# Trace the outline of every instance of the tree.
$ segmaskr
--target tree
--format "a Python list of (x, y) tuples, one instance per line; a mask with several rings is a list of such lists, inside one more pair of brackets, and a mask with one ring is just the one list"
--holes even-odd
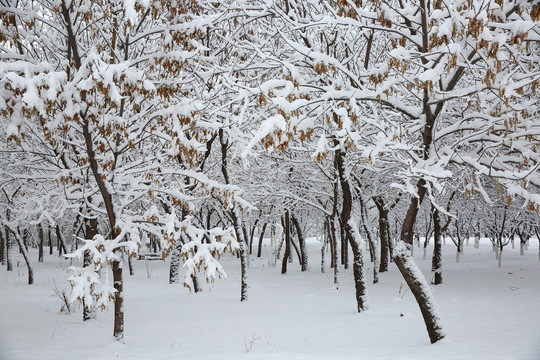
[[(235, 251), (236, 242), (227, 229), (200, 230), (187, 219), (178, 222), (175, 213), (182, 207), (189, 209), (190, 198), (177, 189), (175, 177), (191, 177), (197, 181), (201, 190), (221, 197), (233, 204), (236, 190), (225, 187), (190, 169), (212, 135), (212, 124), (201, 115), (204, 107), (196, 86), (196, 60), (204, 56), (202, 42), (212, 17), (204, 17), (196, 0), (177, 4), (156, 1), (144, 4), (115, 1), (102, 3), (62, 1), (20, 1), (3, 4), (0, 20), (4, 26), (1, 35), (3, 58), (0, 85), (0, 115), (6, 123), (6, 137), (11, 146), (30, 158), (42, 158), (48, 167), (44, 181), (57, 180), (68, 203), (81, 201), (92, 213), (89, 218), (98, 218), (98, 232), (73, 254), (80, 257), (88, 250), (93, 265), (72, 269), (73, 299), (85, 299), (87, 305), (103, 306), (112, 298), (115, 305), (114, 337), (119, 341), (124, 337), (123, 305), (122, 252), (134, 257), (141, 245), (141, 233), (160, 240), (163, 256), (167, 256), (178, 239), (179, 229), (186, 232), (190, 242), (182, 247), (188, 268), (187, 286), (195, 268), (205, 263), (209, 279), (224, 273), (213, 257), (226, 250)], [(110, 265), (114, 284), (99, 284), (102, 280), (96, 271)], [(161, 206), (160, 199), (175, 207), (168, 215)], [(182, 156), (186, 170), (178, 169), (173, 159)]]

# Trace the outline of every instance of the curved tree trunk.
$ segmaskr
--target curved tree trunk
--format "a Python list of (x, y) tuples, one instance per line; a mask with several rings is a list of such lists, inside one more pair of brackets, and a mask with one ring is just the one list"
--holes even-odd
[(439, 214), (437, 209), (433, 208), (433, 212), (434, 234), (434, 249), (432, 261), (432, 270), (434, 273), (434, 277), (433, 284), (437, 285), (443, 283), (442, 270), (442, 255), (441, 232), (441, 228)]
[(264, 223), (260, 233), (259, 236), (258, 246), (257, 253), (257, 257), (260, 258), (262, 254), (262, 245), (265, 232), (267, 225), (267, 223)]
[(299, 245), (301, 257), (301, 271), (307, 271), (308, 267), (308, 257), (306, 247), (305, 240), (300, 224), (298, 220), (294, 214), (292, 214), (291, 217), (294, 226), (299, 240)]
[(358, 227), (351, 216), (352, 206), (352, 193), (351, 188), (346, 170), (345, 161), (345, 153), (337, 149), (335, 156), (335, 167), (337, 168), (342, 191), (342, 200), (341, 223), (344, 225), (342, 229), (349, 238), (351, 247), (353, 254), (353, 274), (354, 278), (357, 304), (357, 312), (367, 310), (368, 306), (366, 285), (365, 281), (363, 257), (363, 253), (361, 244), (362, 242), (360, 235), (358, 232)]
[(23, 256), (24, 259), (27, 266), (28, 274), (28, 284), (32, 286), (34, 279), (33, 274), (33, 270), (29, 257), (28, 252), (25, 246), (23, 239), (18, 232), (10, 228), (8, 229), (12, 234), (13, 236), (16, 240), (19, 246), (20, 251)]
[(409, 249), (411, 245), (400, 240), (394, 251), (394, 260), (419, 305), (428, 333), (431, 343), (434, 343), (443, 338), (444, 334), (434, 300), (428, 284), (414, 260)]
[[(240, 247), (239, 254), (241, 265), (241, 302), (247, 300), (247, 276), (248, 260), (249, 262), (247, 251), (249, 250), (247, 247), (246, 241), (248, 241), (247, 236), (243, 238), (242, 235), (242, 231), (245, 231), (245, 227), (241, 228), (240, 220), (237, 215), (236, 210), (232, 209), (229, 213), (231, 218), (237, 239)], [(227, 161), (228, 140), (225, 139), (222, 127), (218, 132), (221, 146), (221, 169), (226, 185), (230, 184)]]
[(430, 288), (415, 262), (410, 250), (413, 245), (413, 229), (420, 203), (421, 203), (426, 192), (426, 184), (424, 179), (420, 179), (417, 185), (417, 190), (418, 198), (412, 196), (401, 230), (401, 239), (396, 246), (393, 253), (393, 259), (416, 299), (421, 311), (431, 343), (434, 343), (444, 338), (444, 335), (438, 314), (436, 312), (436, 305)]

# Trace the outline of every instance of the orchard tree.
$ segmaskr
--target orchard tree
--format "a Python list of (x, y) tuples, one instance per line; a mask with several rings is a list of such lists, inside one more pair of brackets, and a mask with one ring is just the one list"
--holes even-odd
[[(145, 238), (160, 240), (163, 257), (168, 255), (182, 233), (190, 241), (181, 248), (187, 267), (186, 285), (190, 285), (195, 268), (206, 268), (208, 279), (225, 274), (214, 257), (226, 250), (235, 251), (237, 243), (230, 229), (200, 229), (188, 219), (176, 215), (183, 208), (190, 212), (190, 197), (177, 188), (176, 177), (193, 177), (203, 193), (221, 197), (225, 204), (235, 203), (236, 188), (226, 187), (191, 169), (203, 153), (215, 127), (203, 116), (204, 98), (196, 89), (202, 79), (195, 77), (197, 60), (205, 56), (203, 40), (213, 18), (204, 14), (196, 1), (180, 2), (161, 1), (141, 2), (106, 1), (29, 1), (2, 1), (0, 40), (3, 61), (0, 70), (0, 113), (10, 146), (29, 155), (37, 153), (50, 160), (52, 173), (60, 174), (56, 179), (67, 199), (81, 201), (91, 213), (87, 218), (99, 220), (93, 225), (93, 235), (74, 255), (90, 254), (90, 266), (72, 269), (73, 299), (85, 300), (88, 306), (105, 306), (110, 298), (115, 304), (114, 337), (120, 341), (124, 335), (123, 306), (122, 253), (135, 257)], [(114, 283), (104, 283), (97, 270), (111, 267)], [(184, 158), (185, 169), (177, 167), (177, 156)], [(161, 200), (170, 206), (167, 214)]]

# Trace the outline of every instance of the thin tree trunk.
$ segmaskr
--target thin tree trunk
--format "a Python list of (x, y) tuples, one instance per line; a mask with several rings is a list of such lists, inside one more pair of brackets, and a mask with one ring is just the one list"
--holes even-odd
[(308, 258), (305, 240), (300, 224), (298, 220), (294, 214), (292, 214), (291, 217), (294, 226), (299, 240), (299, 244), (301, 256), (301, 271), (307, 271), (308, 267)]
[(434, 272), (434, 276), (433, 285), (443, 284), (442, 269), (442, 256), (441, 233), (441, 228), (439, 214), (437, 209), (433, 207), (432, 218), (433, 216), (434, 234), (434, 249), (432, 261), (432, 271)]
[[(343, 229), (349, 238), (351, 247), (353, 254), (353, 276), (354, 276), (357, 307), (358, 313), (368, 309), (367, 292), (364, 271), (363, 254), (360, 234), (358, 232), (358, 226), (351, 217), (352, 205), (352, 192), (348, 177), (348, 170), (346, 172), (345, 153), (338, 149), (335, 153), (334, 166), (337, 169), (342, 191), (342, 202), (341, 221), (343, 225)], [(376, 269), (378, 272), (378, 264), (376, 264)]]
[(38, 261), (39, 263), (43, 263), (44, 259), (44, 234), (42, 226), (42, 224), (38, 224), (39, 245), (38, 256)]
[(367, 226), (367, 210), (365, 206), (364, 202), (361, 196), (359, 196), (360, 203), (361, 207), (361, 215), (362, 225), (366, 234), (367, 239), (370, 246), (370, 252), (373, 264), (373, 284), (378, 283), (379, 265), (379, 261), (377, 257), (377, 246), (375, 240), (374, 240), (370, 230)]
[(59, 226), (60, 225), (56, 224), (56, 228), (57, 244), (58, 250), (59, 252), (59, 256), (62, 256), (62, 250), (64, 254), (67, 254), (67, 247)]
[(169, 284), (180, 283), (180, 265), (181, 261), (180, 257), (181, 249), (182, 244), (181, 239), (177, 239), (176, 243), (174, 244), (171, 256), (169, 272)]
[(247, 271), (247, 258), (248, 256), (245, 241), (241, 241), (239, 245), (240, 245), (240, 249), (241, 271), (241, 297), (240, 301), (247, 301), (248, 297), (247, 292), (248, 288), (247, 283), (248, 278)]
[(287, 263), (289, 256), (290, 258), (291, 246), (290, 221), (289, 210), (286, 210), (284, 217), (284, 221), (285, 227), (284, 225), (285, 239), (285, 252), (282, 261), (282, 266), (281, 273), (286, 275), (287, 271)]
[(332, 256), (332, 262), (334, 265), (333, 269), (334, 271), (334, 285), (335, 283), (338, 288), (339, 284), (338, 275), (339, 272), (337, 248), (337, 238), (335, 225), (335, 221), (331, 219), (330, 224), (331, 236), (332, 236), (331, 240), (333, 244), (333, 249), (332, 247), (333, 253), (331, 254)]
[(330, 266), (332, 269), (336, 267), (335, 257), (334, 255), (336, 250), (335, 249), (334, 234), (333, 236), (332, 229), (333, 228), (330, 224), (333, 220), (329, 218), (327, 219), (328, 225), (328, 239), (330, 246), (331, 263)]
[(11, 250), (12, 248), (11, 240), (8, 227), (6, 225), (5, 230), (6, 252), (6, 263), (7, 271), (13, 271), (12, 258)]
[[(83, 303), (82, 301), (83, 311), (83, 321), (87, 321), (96, 318), (96, 311), (94, 307), (94, 306), (86, 304), (86, 303), (83, 296)], [(87, 249), (84, 253), (83, 258), (83, 267), (93, 266), (92, 265), (90, 261), (90, 254), (88, 250)]]
[(24, 244), (24, 240), (23, 239), (18, 232), (14, 232), (10, 227), (9, 231), (12, 233), (16, 240), (19, 246), (20, 251), (23, 256), (24, 259), (27, 266), (28, 274), (28, 285), (32, 285), (34, 280), (33, 275), (33, 269), (31, 264), (29, 258), (28, 252)]
[[(98, 234), (98, 222), (97, 218), (87, 218), (85, 221), (84, 233), (85, 239), (90, 240), (94, 238), (94, 236)], [(83, 297), (83, 321), (91, 320), (96, 318), (96, 308), (92, 305), (86, 304)], [(93, 266), (91, 263), (90, 254), (89, 250), (86, 250), (83, 255), (83, 267)]]
[(257, 257), (260, 258), (262, 254), (262, 245), (265, 232), (268, 223), (264, 223), (260, 233), (259, 235), (259, 239), (257, 253)]
[(388, 212), (385, 208), (384, 200), (377, 196), (374, 200), (379, 213), (379, 232), (381, 248), (380, 251), (380, 259), (379, 272), (384, 272), (388, 271), (389, 253), (390, 242), (388, 230)]
[(53, 255), (53, 247), (52, 238), (51, 227), (49, 224), (48, 229), (48, 239), (49, 255)]
[(113, 279), (114, 283), (113, 286), (116, 291), (114, 297), (114, 330), (113, 334), (115, 339), (119, 341), (123, 339), (124, 335), (124, 317), (123, 302), (124, 300), (123, 287), (122, 266), (121, 261), (113, 261), (112, 266)]
[(367, 310), (369, 307), (367, 296), (367, 291), (364, 272), (364, 267), (362, 245), (362, 241), (358, 232), (356, 223), (352, 219), (346, 223), (346, 231), (351, 235), (350, 242), (353, 253), (353, 275), (355, 283), (355, 294), (357, 302), (357, 311), (360, 312)]
[[(327, 241), (328, 237), (324, 235), (324, 232), (327, 230), (325, 229), (323, 231), (323, 236), (321, 250), (321, 273), (325, 273), (325, 253), (328, 240)], [(326, 221), (325, 223), (325, 227), (326, 227)]]
[(259, 220), (260, 219), (256, 219), (252, 227), (250, 232), (249, 247), (249, 254), (252, 254), (253, 252), (253, 243), (256, 226), (258, 224)]
[[(298, 261), (301, 266), (302, 263), (302, 259), (301, 254), (299, 248), (295, 243), (293, 234), (291, 234), (291, 243), (292, 247), (297, 255)], [(291, 254), (289, 258), (289, 262), (292, 263), (293, 261), (293, 256), (291, 251)]]
[(0, 230), (0, 261), (1, 265), (5, 265), (5, 252), (6, 254), (5, 247), (6, 244), (5, 239), (3, 233), (4, 232)]
[[(241, 235), (240, 222), (234, 208), (229, 213), (232, 220), (238, 242), (240, 247), (239, 252), (241, 264), (241, 302), (247, 300), (247, 276), (248, 260), (249, 262), (247, 251), (248, 251), (246, 242), (247, 238), (242, 239)], [(218, 132), (221, 146), (221, 169), (225, 184), (229, 185), (230, 182), (227, 165), (227, 158), (228, 140), (225, 139), (222, 127)]]

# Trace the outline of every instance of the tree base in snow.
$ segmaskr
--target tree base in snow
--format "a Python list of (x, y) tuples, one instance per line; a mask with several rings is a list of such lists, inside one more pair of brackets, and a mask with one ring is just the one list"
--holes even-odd
[(414, 296), (420, 308), (428, 333), (431, 343), (435, 343), (445, 337), (436, 308), (436, 306), (431, 291), (425, 278), (415, 263), (410, 250), (410, 246), (401, 240), (393, 251), (393, 259), (396, 264)]

